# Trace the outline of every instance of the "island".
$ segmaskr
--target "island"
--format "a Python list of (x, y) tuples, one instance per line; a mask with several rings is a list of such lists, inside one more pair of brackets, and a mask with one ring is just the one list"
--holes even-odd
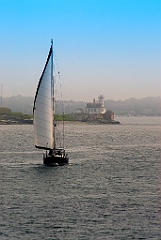
[(100, 95), (97, 100), (94, 98), (92, 103), (87, 103), (87, 105), (85, 111), (85, 112), (81, 109), (77, 109), (76, 113), (76, 119), (82, 122), (86, 122), (100, 124), (120, 124), (120, 122), (114, 120), (114, 113), (110, 110), (106, 110), (104, 102), (104, 98), (103, 95)]

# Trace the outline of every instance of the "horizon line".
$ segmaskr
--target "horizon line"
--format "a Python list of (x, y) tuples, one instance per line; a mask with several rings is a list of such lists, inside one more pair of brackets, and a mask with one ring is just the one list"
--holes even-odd
[[(106, 101), (108, 100), (117, 101), (124, 101), (128, 100), (133, 99), (139, 100), (149, 98), (161, 98), (161, 95), (156, 95), (158, 96), (149, 96), (137, 98), (133, 97), (131, 97), (123, 99), (113, 100), (115, 99), (108, 99), (110, 98), (106, 99), (107, 98), (103, 99)], [(1, 96), (2, 99), (16, 97), (32, 98), (34, 99), (34, 96), (26, 96), (18, 94), (17, 95), (7, 96), (5, 97)], [(57, 100), (63, 101), (67, 101), (82, 102), (88, 102), (90, 101), (85, 100), (81, 100), (69, 99), (59, 99)], [(93, 99), (93, 98), (92, 98), (90, 102), (94, 100)]]

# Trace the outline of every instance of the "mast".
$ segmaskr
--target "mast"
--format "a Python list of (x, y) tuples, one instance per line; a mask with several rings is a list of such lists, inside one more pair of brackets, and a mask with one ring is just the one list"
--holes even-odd
[(1, 108), (2, 106), (2, 102), (3, 96), (2, 98), (3, 90), (3, 84), (1, 84)]
[(53, 142), (54, 142), (53, 146), (54, 150), (56, 148), (55, 137), (55, 128), (54, 117), (55, 105), (54, 90), (54, 79), (53, 64), (53, 39), (51, 39), (52, 54), (51, 55), (51, 86), (52, 92), (51, 90), (53, 105), (52, 103), (53, 107), (53, 126), (54, 124), (53, 131)]

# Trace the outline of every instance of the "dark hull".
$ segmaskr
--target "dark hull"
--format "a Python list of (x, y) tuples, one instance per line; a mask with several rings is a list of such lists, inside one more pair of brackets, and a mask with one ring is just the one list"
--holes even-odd
[(49, 166), (61, 166), (67, 164), (68, 164), (69, 160), (69, 158), (67, 157), (51, 156), (45, 156), (44, 155), (43, 160), (44, 165)]

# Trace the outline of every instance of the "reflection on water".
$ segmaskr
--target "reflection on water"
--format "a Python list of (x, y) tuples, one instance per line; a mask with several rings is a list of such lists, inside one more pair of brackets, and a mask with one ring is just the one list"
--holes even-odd
[(0, 126), (0, 142), (1, 140), (0, 155), (1, 187), (0, 192), (2, 200), (1, 203), (1, 219), (0, 237), (2, 240), (15, 239), (71, 239), (96, 239), (100, 240), (107, 239), (160, 239), (160, 222), (159, 218), (160, 206), (160, 167), (161, 119), (156, 117), (150, 118), (123, 118), (117, 119), (123, 124), (119, 125), (93, 125), (78, 123), (67, 123), (65, 129), (65, 139), (67, 151), (70, 158), (70, 164), (66, 166), (50, 168), (42, 165), (42, 157), (43, 151), (34, 148), (33, 135), (33, 130), (32, 126)]

